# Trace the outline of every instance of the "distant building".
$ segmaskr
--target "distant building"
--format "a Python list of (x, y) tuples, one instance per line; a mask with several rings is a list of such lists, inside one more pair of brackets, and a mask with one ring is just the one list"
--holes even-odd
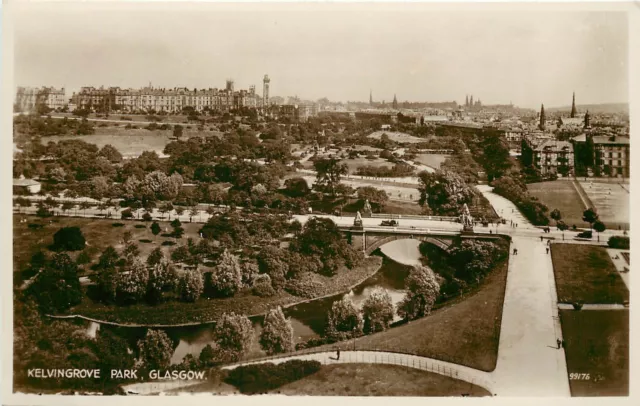
[(67, 101), (65, 92), (65, 88), (57, 89), (50, 87), (43, 87), (39, 88), (33, 87), (18, 87), (17, 89), (15, 103), (16, 109), (20, 112), (31, 112), (36, 110), (37, 106), (41, 105), (53, 110), (63, 108), (67, 105)]
[(298, 106), (298, 117), (299, 121), (304, 122), (308, 121), (309, 117), (314, 117), (318, 115), (318, 108), (317, 104), (301, 104), (299, 105)]
[(18, 194), (22, 194), (26, 193), (33, 194), (40, 192), (41, 188), (41, 184), (33, 179), (26, 179), (22, 177), (19, 179), (13, 179), (13, 189), (14, 193)]
[(629, 177), (630, 173), (630, 137), (594, 135), (583, 134), (573, 138), (572, 142), (578, 146), (583, 146), (589, 137), (593, 144), (593, 161), (596, 171), (607, 176), (616, 176)]
[(540, 170), (543, 175), (552, 174), (559, 174), (566, 175), (572, 171), (574, 166), (574, 155), (573, 146), (569, 141), (546, 140), (533, 147), (533, 165)]

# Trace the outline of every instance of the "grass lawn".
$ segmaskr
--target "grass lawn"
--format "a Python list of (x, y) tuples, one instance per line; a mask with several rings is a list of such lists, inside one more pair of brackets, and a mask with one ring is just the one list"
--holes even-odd
[(629, 392), (629, 314), (628, 310), (596, 310), (587, 311), (561, 310), (560, 315), (563, 334), (566, 344), (565, 352), (569, 374), (589, 374), (589, 379), (570, 379), (571, 396), (628, 396)]
[[(276, 296), (263, 298), (252, 295), (250, 291), (244, 291), (231, 298), (208, 299), (203, 296), (194, 303), (187, 303), (171, 300), (153, 306), (143, 303), (126, 306), (105, 305), (101, 303), (95, 302), (85, 295), (82, 303), (72, 308), (69, 313), (82, 315), (92, 318), (126, 324), (157, 325), (167, 325), (211, 321), (217, 320), (225, 312), (234, 312), (239, 314), (252, 315), (262, 314), (276, 306), (284, 306), (299, 302), (306, 299), (281, 291)], [(315, 275), (323, 288), (317, 292), (317, 297), (346, 291), (350, 287), (373, 275), (380, 267), (382, 261), (380, 257), (370, 257), (359, 267), (351, 270), (343, 269), (332, 277)]]
[(582, 221), (582, 214), (585, 209), (579, 195), (570, 181), (560, 180), (543, 182), (528, 184), (527, 188), (530, 194), (536, 197), (549, 208), (549, 212), (558, 209), (562, 215), (562, 220), (570, 226), (575, 225), (578, 227), (587, 227), (590, 225)]
[(367, 136), (369, 138), (380, 139), (383, 134), (387, 134), (390, 140), (401, 143), (418, 143), (423, 142), (426, 140), (423, 138), (416, 137), (406, 133), (389, 131), (384, 131), (380, 130), (382, 131), (377, 131), (372, 133)]
[[(356, 339), (356, 349), (377, 349), (409, 353), (455, 363), (490, 372), (496, 368), (503, 305), (508, 265), (508, 261), (503, 261), (496, 268), (475, 291), (447, 302), (428, 316), (382, 332)], [(334, 349), (337, 344), (332, 344), (324, 347)]]
[(431, 167), (437, 169), (439, 169), (441, 165), (450, 155), (436, 154), (417, 154), (415, 161)]
[(601, 303), (622, 303), (629, 300), (629, 292), (611, 260), (605, 248), (587, 245), (567, 244), (552, 244), (551, 251), (558, 297), (558, 302), (565, 303), (581, 302), (594, 304)]
[(285, 385), (272, 391), (271, 394), (280, 394), (298, 396), (308, 395), (313, 396), (460, 396), (465, 393), (474, 396), (492, 396), (489, 392), (482, 388), (469, 383), (434, 373), (393, 365), (353, 364), (325, 365), (316, 373), (294, 382)]

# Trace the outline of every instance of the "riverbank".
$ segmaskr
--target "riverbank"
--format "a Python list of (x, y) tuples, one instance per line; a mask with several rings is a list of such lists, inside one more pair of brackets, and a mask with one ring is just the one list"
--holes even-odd
[(319, 287), (313, 298), (304, 298), (282, 291), (271, 297), (260, 297), (252, 295), (249, 289), (231, 298), (215, 299), (201, 298), (194, 303), (171, 301), (152, 306), (144, 303), (127, 306), (106, 305), (92, 301), (85, 295), (83, 302), (71, 309), (70, 315), (51, 315), (55, 318), (78, 318), (99, 323), (123, 327), (167, 328), (172, 327), (194, 326), (215, 323), (223, 313), (233, 312), (251, 317), (256, 317), (264, 314), (270, 309), (277, 306), (285, 308), (347, 292), (378, 272), (382, 264), (382, 257), (372, 256), (365, 259), (361, 265), (351, 270), (344, 268), (331, 278), (320, 275), (314, 275), (318, 282)]

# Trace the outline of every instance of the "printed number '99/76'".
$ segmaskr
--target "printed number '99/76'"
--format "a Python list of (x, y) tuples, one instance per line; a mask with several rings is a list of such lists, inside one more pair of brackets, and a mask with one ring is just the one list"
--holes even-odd
[(590, 374), (588, 373), (570, 373), (569, 376), (570, 380), (590, 380)]

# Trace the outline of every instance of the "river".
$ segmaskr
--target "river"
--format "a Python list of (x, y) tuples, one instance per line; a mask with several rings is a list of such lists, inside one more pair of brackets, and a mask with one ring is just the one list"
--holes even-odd
[[(301, 304), (284, 309), (285, 315), (291, 319), (294, 332), (294, 339), (296, 343), (304, 342), (312, 338), (318, 338), (323, 333), (326, 323), (326, 318), (333, 302), (347, 296), (351, 298), (356, 306), (361, 307), (374, 288), (381, 288), (386, 290), (390, 296), (395, 306), (405, 297), (404, 280), (411, 266), (420, 263), (419, 242), (416, 240), (397, 240), (384, 245), (381, 249), (383, 256), (383, 263), (379, 271), (349, 292)], [(163, 329), (174, 342), (175, 348), (171, 360), (172, 364), (180, 363), (188, 353), (198, 358), (200, 352), (205, 346), (214, 342), (213, 335), (214, 323), (197, 326), (168, 328)], [(90, 323), (87, 333), (94, 335), (99, 328), (108, 328), (127, 338), (132, 346), (146, 334), (146, 328), (99, 326), (95, 323)], [(253, 357), (266, 354), (260, 349), (259, 338), (263, 316), (251, 318), (253, 323), (255, 335), (252, 347), (248, 356)], [(397, 315), (393, 321), (400, 320)]]

